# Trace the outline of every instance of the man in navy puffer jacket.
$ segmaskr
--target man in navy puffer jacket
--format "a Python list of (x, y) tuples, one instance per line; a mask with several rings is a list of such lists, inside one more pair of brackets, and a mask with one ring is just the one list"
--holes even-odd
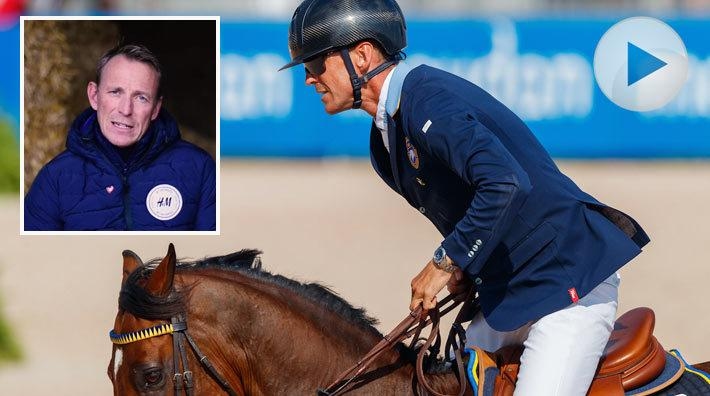
[(24, 227), (26, 231), (74, 230), (216, 230), (216, 166), (211, 156), (196, 146), (181, 139), (176, 122), (161, 106), (162, 98), (160, 89), (161, 71), (157, 58), (143, 46), (128, 45), (112, 49), (102, 57), (97, 68), (97, 81), (88, 83), (87, 92), (91, 106), (73, 122), (67, 137), (66, 149), (41, 169), (25, 197), (24, 214)]

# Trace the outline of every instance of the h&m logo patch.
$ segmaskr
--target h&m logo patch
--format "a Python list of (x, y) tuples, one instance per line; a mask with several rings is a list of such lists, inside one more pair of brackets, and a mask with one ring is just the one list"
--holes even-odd
[(156, 219), (164, 221), (172, 219), (176, 217), (180, 213), (183, 203), (181, 194), (177, 188), (168, 184), (160, 184), (151, 189), (146, 198), (146, 206), (150, 214)]

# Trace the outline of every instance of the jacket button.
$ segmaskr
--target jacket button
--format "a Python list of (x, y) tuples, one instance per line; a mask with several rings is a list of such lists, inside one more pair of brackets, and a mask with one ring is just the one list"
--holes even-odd
[(420, 213), (424, 214), (426, 211), (427, 210), (423, 207), (419, 207), (419, 209)]
[(481, 285), (483, 282), (483, 280), (479, 277), (478, 277), (474, 279), (474, 283), (477, 285)]
[(478, 246), (482, 245), (482, 241), (479, 239), (478, 238), (475, 242), (475, 245), (480, 245)]

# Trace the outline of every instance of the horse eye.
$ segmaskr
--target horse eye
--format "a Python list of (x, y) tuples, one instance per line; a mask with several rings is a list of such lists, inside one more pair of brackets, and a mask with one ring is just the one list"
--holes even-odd
[(164, 382), (164, 376), (162, 370), (157, 368), (152, 369), (145, 370), (143, 374), (146, 389), (155, 388), (162, 386)]
[(147, 362), (138, 364), (132, 367), (132, 376), (134, 388), (139, 391), (156, 391), (162, 389), (166, 382), (166, 378), (164, 374), (164, 367), (158, 363), (152, 362)]

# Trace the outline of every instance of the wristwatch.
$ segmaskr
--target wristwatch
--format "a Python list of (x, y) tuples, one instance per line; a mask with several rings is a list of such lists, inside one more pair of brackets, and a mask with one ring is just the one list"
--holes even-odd
[(435, 266), (439, 269), (443, 270), (448, 273), (452, 273), (455, 271), (456, 267), (451, 261), (446, 259), (447, 258), (446, 251), (443, 246), (439, 246), (435, 251), (433, 255), (433, 261)]

